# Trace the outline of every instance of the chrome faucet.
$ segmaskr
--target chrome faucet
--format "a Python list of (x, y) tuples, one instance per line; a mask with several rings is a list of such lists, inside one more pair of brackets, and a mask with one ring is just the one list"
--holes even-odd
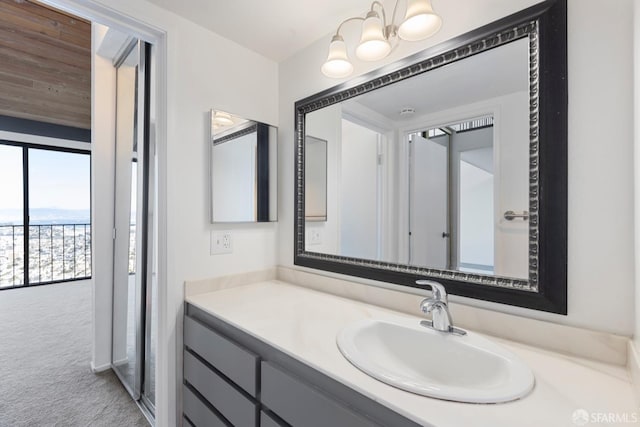
[(432, 316), (432, 321), (427, 320), (421, 321), (421, 325), (434, 329), (441, 332), (452, 333), (460, 335), (466, 335), (466, 331), (452, 326), (452, 319), (448, 307), (448, 299), (445, 287), (441, 284), (437, 282), (428, 280), (418, 280), (414, 283), (418, 285), (426, 285), (431, 287), (432, 291), (432, 296), (423, 300), (420, 305), (421, 311)]

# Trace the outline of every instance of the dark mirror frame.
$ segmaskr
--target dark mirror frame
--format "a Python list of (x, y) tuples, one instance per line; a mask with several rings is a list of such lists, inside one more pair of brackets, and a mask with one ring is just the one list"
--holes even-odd
[[(295, 103), (296, 146), (295, 159), (295, 174), (294, 265), (306, 267), (418, 288), (423, 288), (415, 283), (417, 279), (429, 278), (445, 285), (450, 294), (567, 315), (567, 113), (568, 107), (567, 62), (567, 0), (548, 0), (425, 50), (408, 58), (301, 100)], [(305, 250), (304, 179), (304, 163), (305, 115), (313, 111), (397, 82), (523, 37), (530, 39), (530, 129), (529, 276), (526, 280), (420, 267), (310, 252)]]

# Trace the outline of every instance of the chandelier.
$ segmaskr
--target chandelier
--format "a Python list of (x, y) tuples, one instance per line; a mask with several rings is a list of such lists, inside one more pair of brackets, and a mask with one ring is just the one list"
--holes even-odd
[(332, 38), (327, 59), (321, 68), (323, 74), (331, 78), (343, 78), (349, 76), (353, 71), (353, 66), (348, 57), (346, 45), (340, 31), (345, 23), (353, 21), (362, 21), (362, 27), (360, 40), (355, 50), (357, 58), (364, 61), (376, 61), (385, 58), (399, 44), (400, 40), (411, 41), (423, 40), (437, 33), (442, 25), (442, 18), (432, 10), (431, 0), (406, 0), (407, 4), (405, 16), (399, 26), (395, 23), (399, 0), (396, 0), (390, 21), (388, 21), (384, 5), (379, 1), (374, 1), (365, 17), (352, 17), (341, 22)]

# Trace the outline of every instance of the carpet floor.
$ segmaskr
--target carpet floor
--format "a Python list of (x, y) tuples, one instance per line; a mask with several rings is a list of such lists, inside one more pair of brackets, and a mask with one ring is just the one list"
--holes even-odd
[(0, 427), (79, 426), (148, 426), (146, 419), (111, 370), (98, 374), (92, 373), (90, 369), (91, 351), (91, 290), (89, 281), (79, 281), (22, 289), (0, 290)]

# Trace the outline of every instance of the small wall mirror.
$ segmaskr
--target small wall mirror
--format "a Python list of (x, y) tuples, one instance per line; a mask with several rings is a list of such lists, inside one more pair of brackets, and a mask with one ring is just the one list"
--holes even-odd
[(221, 110), (211, 110), (210, 164), (211, 168), (211, 223), (258, 222), (266, 222), (277, 221), (277, 129), (272, 126), (243, 118)]

